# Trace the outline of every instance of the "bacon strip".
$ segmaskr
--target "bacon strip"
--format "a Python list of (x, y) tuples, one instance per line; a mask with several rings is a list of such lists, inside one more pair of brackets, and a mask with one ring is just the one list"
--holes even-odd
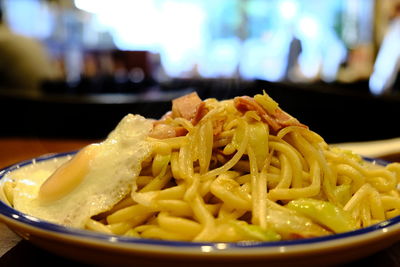
[(247, 111), (255, 111), (262, 119), (265, 122), (270, 126), (273, 132), (278, 132), (279, 130), (288, 126), (298, 126), (308, 128), (306, 125), (302, 124), (295, 118), (291, 116), (278, 107), (273, 113), (269, 113), (258, 103), (252, 98), (248, 96), (242, 96), (234, 98), (234, 104), (237, 110), (243, 113)]

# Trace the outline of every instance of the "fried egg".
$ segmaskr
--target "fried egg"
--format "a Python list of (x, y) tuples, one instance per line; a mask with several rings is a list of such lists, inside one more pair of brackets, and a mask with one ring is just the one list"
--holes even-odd
[(71, 227), (83, 228), (88, 218), (108, 210), (126, 196), (136, 185), (136, 179), (140, 172), (142, 161), (151, 154), (151, 144), (146, 140), (152, 127), (152, 122), (138, 115), (129, 114), (123, 118), (116, 128), (109, 135), (105, 141), (85, 147), (73, 157), (56, 159), (52, 161), (46, 161), (30, 165), (9, 173), (5, 178), (14, 182), (13, 197), (13, 205), (17, 210), (44, 220)]

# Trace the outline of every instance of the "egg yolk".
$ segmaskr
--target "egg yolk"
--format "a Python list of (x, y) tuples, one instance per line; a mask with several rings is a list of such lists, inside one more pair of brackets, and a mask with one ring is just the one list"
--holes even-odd
[(95, 156), (99, 146), (98, 144), (92, 144), (79, 151), (72, 159), (65, 163), (59, 168), (44, 182), (40, 188), (39, 193), (39, 200), (45, 203), (55, 201), (61, 198), (69, 193), (81, 183), (88, 172), (90, 167), (90, 160)]

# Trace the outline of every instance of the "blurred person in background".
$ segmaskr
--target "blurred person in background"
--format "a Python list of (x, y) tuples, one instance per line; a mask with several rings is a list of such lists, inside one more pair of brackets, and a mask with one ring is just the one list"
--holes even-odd
[(43, 81), (55, 78), (56, 72), (44, 48), (37, 40), (13, 33), (6, 24), (4, 18), (5, 13), (1, 1), (0, 2), (0, 88), (36, 90), (40, 89), (41, 84)]

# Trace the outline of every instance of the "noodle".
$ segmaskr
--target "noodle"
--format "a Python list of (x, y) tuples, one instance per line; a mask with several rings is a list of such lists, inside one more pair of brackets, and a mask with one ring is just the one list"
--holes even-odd
[[(268, 123), (262, 122), (263, 117), (254, 110), (243, 111), (237, 108), (233, 100), (219, 101), (209, 99), (204, 102), (208, 112), (197, 124), (185, 118), (168, 118), (164, 123), (182, 126), (189, 132), (184, 136), (161, 139), (149, 138), (149, 142), (155, 142), (153, 154), (149, 160), (152, 170), (153, 180), (141, 173), (138, 179), (139, 192), (132, 192), (132, 197), (135, 203), (115, 211), (107, 217), (108, 226), (89, 220), (87, 228), (92, 230), (120, 232), (125, 229), (127, 234), (149, 238), (202, 241), (222, 241), (259, 240), (268, 231), (275, 231), (281, 238), (308, 237), (335, 233), (341, 231), (323, 224), (324, 216), (338, 216), (344, 214), (342, 222), (350, 225), (350, 229), (364, 227), (400, 214), (400, 196), (396, 188), (399, 179), (400, 169), (396, 163), (383, 167), (372, 166), (350, 152), (330, 148), (319, 135), (297, 123), (283, 127), (277, 131), (272, 129)], [(321, 204), (321, 218), (315, 221), (307, 216), (307, 207), (301, 207), (299, 211), (291, 209), (286, 203), (294, 203), (298, 200), (308, 201), (312, 199)], [(280, 216), (296, 226), (277, 225)], [(325, 214), (323, 208), (325, 204), (338, 213)], [(124, 225), (118, 227), (113, 225), (124, 222), (130, 225), (129, 229)], [(215, 134), (217, 128), (220, 132)]]
[[(188, 112), (189, 118), (171, 114), (158, 122), (171, 128), (185, 131), (184, 135), (164, 138), (147, 137), (152, 146), (151, 155), (142, 162), (142, 168), (131, 193), (110, 210), (92, 217), (86, 224), (87, 229), (104, 233), (120, 234), (134, 237), (192, 241), (224, 241), (233, 242), (247, 240), (273, 241), (282, 239), (305, 238), (338, 233), (368, 226), (400, 214), (400, 195), (397, 189), (400, 178), (400, 164), (394, 163), (384, 166), (372, 165), (353, 153), (328, 146), (321, 137), (280, 109), (274, 101), (265, 94), (254, 97), (239, 97), (232, 100), (219, 101), (207, 98), (200, 106), (204, 109)], [(5, 200), (12, 204), (12, 186), (6, 182), (0, 192)], [(180, 108), (173, 107), (174, 112)]]

